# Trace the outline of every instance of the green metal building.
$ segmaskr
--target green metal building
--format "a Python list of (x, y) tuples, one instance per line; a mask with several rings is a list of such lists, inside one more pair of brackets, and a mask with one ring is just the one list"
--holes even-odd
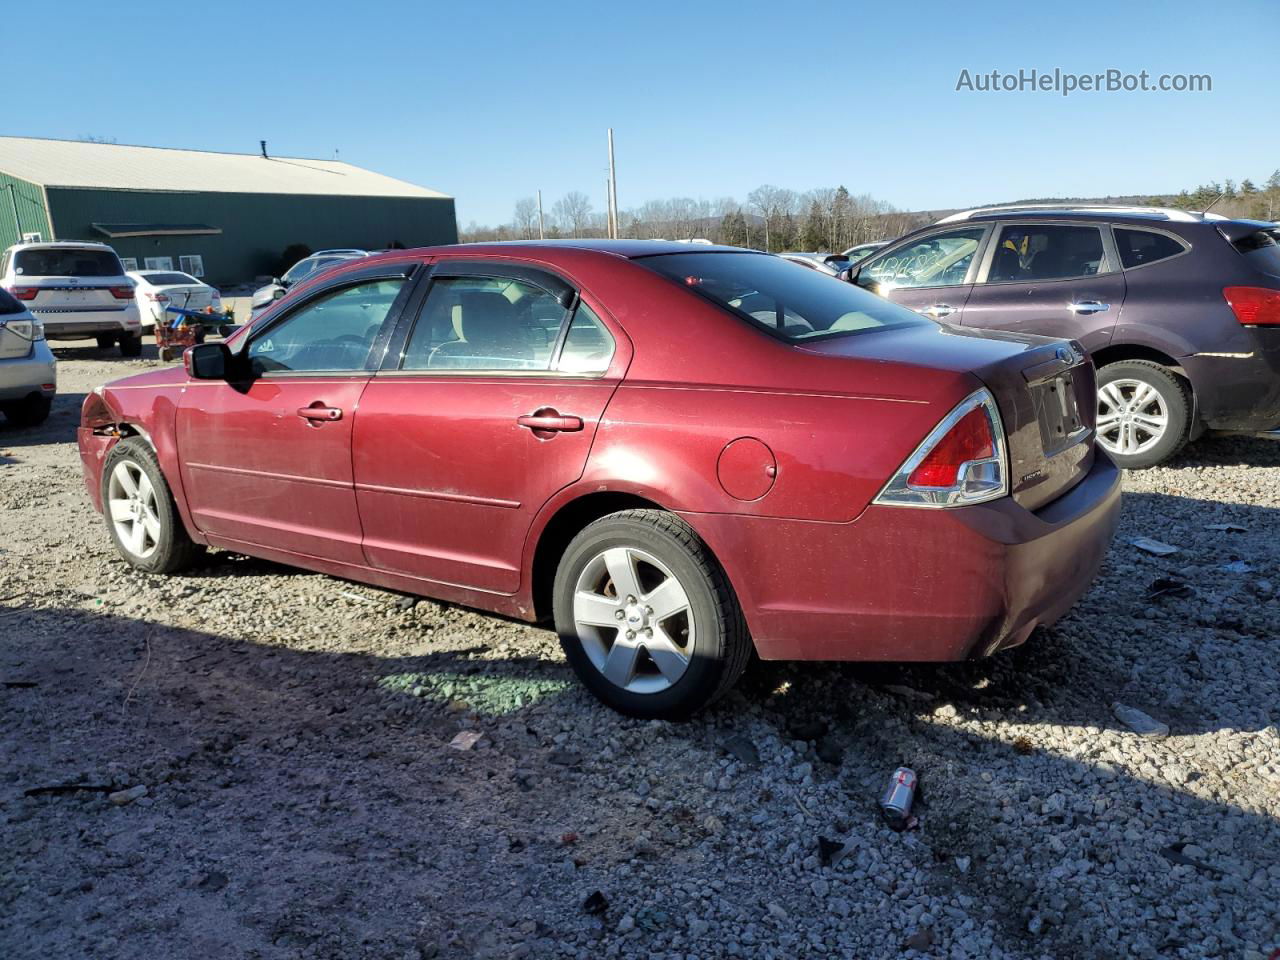
[(265, 146), (259, 154), (234, 154), (33, 138), (0, 137), (0, 250), (23, 240), (90, 240), (111, 244), (130, 269), (177, 269), (200, 275), (215, 284), (247, 282), (276, 272), (285, 247), (382, 249), (395, 245), (410, 247), (457, 242), (457, 228), (453, 197), (337, 161), (268, 156)]

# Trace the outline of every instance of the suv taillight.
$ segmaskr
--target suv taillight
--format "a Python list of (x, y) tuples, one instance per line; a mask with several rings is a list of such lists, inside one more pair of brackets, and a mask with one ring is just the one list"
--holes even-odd
[(988, 390), (982, 389), (972, 394), (953, 409), (922, 442), (875, 499), (876, 504), (937, 508), (969, 505), (1002, 497), (1008, 493), (1008, 463), (1003, 429), (996, 403)]
[(1243, 325), (1280, 325), (1280, 291), (1266, 288), (1243, 286), (1231, 286), (1223, 289), (1223, 294), (1239, 323)]
[(39, 288), (35, 287), (26, 287), (16, 286), (9, 289), (10, 293), (17, 299), (21, 301), (32, 301), (39, 295)]
[(115, 286), (108, 288), (115, 299), (123, 300), (132, 299), (134, 296), (134, 288), (131, 286)]

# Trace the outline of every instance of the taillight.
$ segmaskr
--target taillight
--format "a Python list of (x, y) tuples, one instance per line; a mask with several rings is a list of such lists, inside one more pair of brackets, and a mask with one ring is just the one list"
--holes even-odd
[(995, 401), (988, 390), (982, 389), (972, 394), (950, 411), (917, 448), (875, 499), (878, 504), (923, 507), (952, 507), (984, 502), (1004, 496), (1008, 491), (1008, 467), (1003, 428)]
[(169, 302), (170, 298), (167, 294), (161, 293), (146, 293), (146, 299), (154, 302), (165, 303)]
[(127, 299), (132, 299), (134, 296), (134, 288), (131, 286), (114, 286), (109, 288), (110, 292), (114, 298), (122, 300)]
[(1280, 325), (1280, 291), (1266, 288), (1243, 286), (1232, 286), (1223, 288), (1223, 295), (1241, 325)]
[(33, 287), (24, 287), (16, 286), (9, 289), (10, 293), (19, 300), (24, 301), (32, 301), (39, 295), (39, 288)]

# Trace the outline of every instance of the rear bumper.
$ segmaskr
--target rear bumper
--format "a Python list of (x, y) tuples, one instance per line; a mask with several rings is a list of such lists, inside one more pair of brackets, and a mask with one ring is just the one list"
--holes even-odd
[(1210, 429), (1250, 432), (1262, 432), (1280, 428), (1280, 328), (1249, 328), (1256, 348), (1247, 354), (1213, 355), (1202, 353), (1179, 359), (1196, 393), (1199, 416)]
[(36, 341), (29, 356), (19, 358), (0, 359), (0, 400), (5, 401), (22, 399), (33, 394), (51, 397), (56, 394), (56, 361), (46, 342)]
[(742, 603), (759, 655), (766, 659), (948, 661), (986, 655), (1022, 643), (1035, 627), (1054, 623), (1087, 591), (1110, 544), (1120, 512), (1120, 471), (1100, 450), (1091, 471), (1071, 491), (1033, 513), (1009, 499), (949, 511), (872, 506), (851, 524), (832, 524), (690, 514), (687, 518), (722, 559)]
[(44, 325), (47, 339), (60, 340), (79, 339), (104, 333), (139, 333), (141, 329), (140, 315), (136, 305), (131, 304), (125, 307), (96, 310), (33, 310)]

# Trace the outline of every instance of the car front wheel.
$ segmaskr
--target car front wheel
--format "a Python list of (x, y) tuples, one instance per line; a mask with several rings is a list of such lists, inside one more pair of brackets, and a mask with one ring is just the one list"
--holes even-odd
[(129, 437), (117, 442), (105, 461), (102, 479), (102, 502), (109, 533), (119, 553), (131, 566), (149, 573), (174, 573), (194, 563), (202, 553), (202, 548), (191, 540), (179, 516), (171, 493), (151, 447), (141, 438)]
[(1107, 364), (1098, 372), (1098, 412), (1096, 429), (1098, 440), (1119, 466), (1134, 469), (1155, 466), (1174, 456), (1186, 443), (1189, 435), (1191, 402), (1188, 390), (1183, 381), (1165, 367), (1152, 361), (1132, 360)]
[(623, 713), (644, 718), (684, 719), (729, 690), (747, 664), (751, 646), (741, 611), (723, 570), (697, 534), (678, 517), (658, 510), (629, 510), (606, 516), (583, 529), (568, 546), (560, 562), (554, 584), (554, 620), (566, 657), (582, 682), (604, 703)]

